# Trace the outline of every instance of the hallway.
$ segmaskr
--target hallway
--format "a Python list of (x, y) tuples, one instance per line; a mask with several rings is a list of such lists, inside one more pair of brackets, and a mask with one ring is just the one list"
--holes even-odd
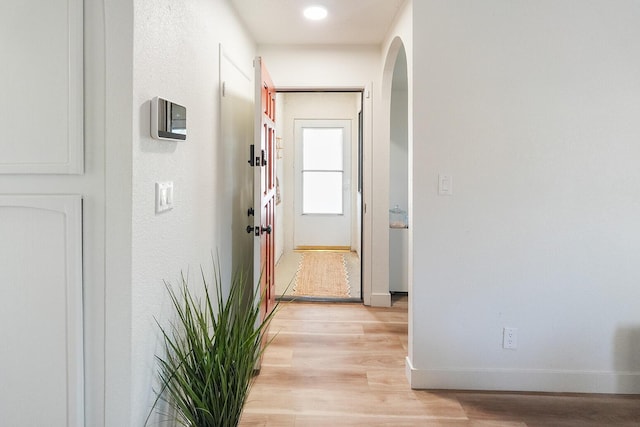
[(331, 426), (563, 426), (638, 426), (640, 419), (640, 396), (570, 395), (440, 391), (432, 392), (410, 389), (405, 376), (405, 357), (407, 353), (407, 298), (395, 299), (392, 308), (374, 308), (356, 304), (282, 303), (269, 332), (275, 337), (265, 354), (262, 369), (250, 393), (240, 426), (292, 427)]

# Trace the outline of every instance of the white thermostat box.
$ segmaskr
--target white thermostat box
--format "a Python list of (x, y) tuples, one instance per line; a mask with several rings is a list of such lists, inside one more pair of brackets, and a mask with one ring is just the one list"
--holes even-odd
[(177, 141), (182, 140), (186, 140), (186, 107), (159, 97), (154, 97), (151, 102), (151, 136), (156, 139), (163, 140), (172, 140)]

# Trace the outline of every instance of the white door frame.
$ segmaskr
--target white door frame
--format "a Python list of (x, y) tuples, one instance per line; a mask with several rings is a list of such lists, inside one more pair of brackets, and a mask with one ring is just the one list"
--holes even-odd
[(361, 250), (360, 255), (362, 268), (361, 281), (363, 305), (372, 305), (372, 297), (373, 235), (373, 222), (372, 218), (373, 198), (373, 129), (374, 125), (373, 114), (373, 82), (368, 82), (360, 86), (338, 87), (276, 87), (277, 93), (296, 92), (362, 92), (362, 114), (363, 118), (362, 133), (363, 149), (362, 156), (362, 191), (358, 196), (358, 202), (355, 214), (361, 216)]

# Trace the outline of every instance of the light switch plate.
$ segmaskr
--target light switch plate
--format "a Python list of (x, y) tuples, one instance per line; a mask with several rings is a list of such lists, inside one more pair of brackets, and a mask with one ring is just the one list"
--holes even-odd
[(439, 174), (438, 179), (438, 195), (453, 195), (453, 190), (452, 177), (451, 175)]
[(158, 213), (173, 209), (173, 184), (172, 180), (167, 182), (157, 182), (155, 185), (155, 207), (156, 213)]

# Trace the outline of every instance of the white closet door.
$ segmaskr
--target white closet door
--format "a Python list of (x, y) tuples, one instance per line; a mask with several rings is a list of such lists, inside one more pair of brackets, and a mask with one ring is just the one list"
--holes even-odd
[(84, 425), (83, 392), (82, 257), (82, 230), (81, 197), (76, 195), (0, 195), (0, 268), (0, 426), (21, 426), (75, 427)]
[(20, 0), (0, 2), (0, 56), (2, 60), (0, 86), (0, 154), (0, 174), (83, 174), (84, 151), (83, 142), (83, 0)]

